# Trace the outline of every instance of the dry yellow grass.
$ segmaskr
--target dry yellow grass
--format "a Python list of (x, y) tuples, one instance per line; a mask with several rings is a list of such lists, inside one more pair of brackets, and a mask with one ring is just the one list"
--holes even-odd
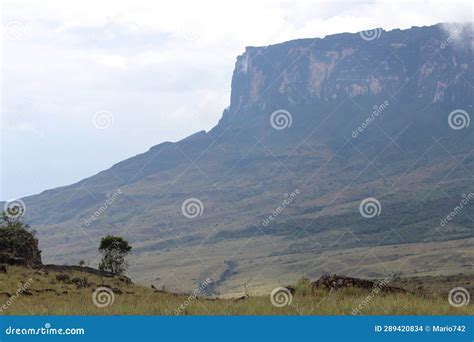
[[(269, 296), (257, 296), (239, 300), (233, 299), (215, 299), (195, 298), (185, 295), (157, 292), (151, 289), (128, 283), (117, 277), (104, 277), (71, 270), (60, 272), (46, 272), (20, 267), (10, 267), (7, 273), (0, 274), (0, 305), (11, 302), (0, 314), (7, 315), (173, 315), (177, 313), (181, 315), (350, 315), (353, 309), (368, 298), (369, 291), (350, 289), (330, 292), (323, 290), (312, 290), (307, 283), (300, 282), (297, 286), (290, 305), (279, 308), (272, 305)], [(450, 306), (446, 297), (438, 294), (430, 296), (411, 294), (377, 294), (359, 312), (365, 315), (474, 315), (474, 305), (457, 308)], [(114, 295), (114, 304), (101, 308), (93, 304), (93, 291), (100, 286), (107, 286), (123, 293)], [(71, 278), (87, 279), (88, 287), (79, 287), (73, 283), (68, 284), (55, 278), (59, 274), (67, 274)], [(24, 284), (28, 285), (27, 290), (30, 294), (22, 293), (13, 302), (11, 296)]]

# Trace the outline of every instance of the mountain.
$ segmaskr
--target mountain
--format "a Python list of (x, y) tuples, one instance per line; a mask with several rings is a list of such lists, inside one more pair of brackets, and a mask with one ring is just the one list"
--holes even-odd
[(401, 272), (412, 274), (463, 272), (472, 268), (474, 224), (474, 182), (473, 125), (469, 125), (473, 95), (473, 32), (470, 24), (448, 24), (389, 31), (378, 29), (357, 33), (342, 33), (319, 39), (301, 39), (264, 47), (249, 47), (237, 59), (232, 79), (231, 100), (218, 124), (208, 132), (202, 131), (175, 143), (167, 142), (152, 147), (149, 151), (118, 163), (106, 170), (72, 185), (54, 189), (23, 199), (26, 205), (26, 220), (37, 230), (44, 262), (76, 263), (82, 258), (96, 265), (98, 240), (106, 234), (122, 235), (132, 243), (133, 251), (129, 274), (142, 282), (184, 290), (207, 278), (214, 279), (216, 294), (240, 290), (245, 284), (255, 289), (295, 279), (301, 275), (316, 276), (326, 272), (369, 277)]

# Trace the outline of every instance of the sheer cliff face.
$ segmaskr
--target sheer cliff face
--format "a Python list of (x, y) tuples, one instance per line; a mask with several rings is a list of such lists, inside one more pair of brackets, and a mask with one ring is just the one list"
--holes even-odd
[[(98, 240), (106, 234), (122, 235), (132, 243), (134, 252), (130, 273), (146, 281), (173, 288), (178, 284), (186, 284), (178, 290), (191, 290), (195, 280), (211, 278), (222, 280), (218, 287), (225, 293), (227, 282), (239, 288), (241, 277), (252, 278), (265, 269), (277, 274), (317, 275), (323, 272), (339, 273), (352, 271), (348, 265), (315, 263), (315, 259), (332, 249), (368, 248), (374, 246), (469, 238), (474, 236), (473, 216), (457, 215), (450, 228), (438, 233), (439, 223), (459, 202), (463, 194), (474, 193), (472, 173), (474, 169), (472, 110), (474, 75), (471, 25), (436, 26), (404, 30), (374, 31), (375, 35), (357, 34), (339, 34), (320, 39), (303, 39), (265, 47), (251, 47), (238, 57), (232, 81), (231, 103), (218, 124), (208, 132), (202, 131), (176, 143), (163, 143), (142, 154), (118, 163), (107, 170), (74, 184), (25, 198), (28, 222), (37, 230), (45, 262), (63, 263), (96, 258)], [(383, 213), (369, 220), (360, 215), (359, 205), (366, 198), (376, 198), (381, 204)], [(187, 199), (198, 199), (203, 209), (191, 219), (182, 212)], [(458, 109), (465, 121), (461, 128), (450, 121), (450, 114)], [(286, 125), (279, 127), (272, 114), (279, 110), (286, 115)], [(415, 265), (418, 272), (431, 270), (425, 258)], [(367, 275), (371, 268), (359, 269), (351, 274)], [(281, 211), (276, 210), (295, 193)], [(380, 277), (386, 271), (380, 266), (377, 272)]]
[(472, 26), (468, 24), (460, 24), (417, 28), (408, 30), (380, 31), (375, 32), (378, 38), (371, 40), (364, 39), (363, 34), (339, 34), (320, 39), (303, 39), (266, 47), (249, 47), (244, 54), (238, 57), (232, 81), (231, 110), (239, 110), (255, 105), (262, 108), (266, 106), (317, 103), (323, 101), (339, 101), (349, 96), (378, 96), (420, 100), (433, 103), (440, 102), (465, 102), (470, 90), (467, 80), (472, 79)]

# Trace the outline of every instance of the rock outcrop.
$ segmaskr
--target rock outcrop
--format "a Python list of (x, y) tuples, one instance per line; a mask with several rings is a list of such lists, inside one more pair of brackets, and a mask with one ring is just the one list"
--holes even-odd
[[(383, 96), (389, 98), (394, 94), (402, 92), (404, 98), (423, 100), (433, 103), (454, 101), (465, 102), (471, 91), (462, 77), (452, 77), (456, 75), (469, 75), (472, 56), (472, 45), (459, 43), (472, 37), (472, 28), (470, 24), (458, 25), (439, 25), (428, 27), (414, 27), (409, 30), (396, 30), (388, 31), (377, 29), (379, 35), (378, 39), (366, 40), (360, 35), (345, 33), (331, 35), (321, 39), (301, 39), (263, 47), (247, 47), (245, 53), (238, 57), (232, 81), (232, 93), (230, 111), (238, 111), (255, 105), (260, 108), (271, 107), (276, 104), (286, 107), (291, 104), (305, 105), (344, 99), (348, 97), (373, 96)], [(445, 43), (446, 37), (450, 33), (456, 33), (456, 39), (452, 39), (450, 44)], [(452, 68), (450, 73), (445, 71), (448, 67)], [(410, 39), (406, 38), (409, 31)]]
[(405, 294), (406, 290), (397, 287), (389, 286), (389, 281), (387, 280), (373, 281), (364, 279), (356, 278), (334, 275), (323, 275), (322, 277), (315, 281), (311, 283), (313, 288), (321, 288), (329, 290), (333, 290), (347, 288), (358, 288), (370, 290), (377, 288), (383, 292), (397, 293), (397, 292)]

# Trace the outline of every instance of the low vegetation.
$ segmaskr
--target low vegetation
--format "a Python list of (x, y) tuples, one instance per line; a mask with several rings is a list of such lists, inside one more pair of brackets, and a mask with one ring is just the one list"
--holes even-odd
[[(321, 288), (314, 288), (305, 278), (289, 289), (293, 292), (290, 304), (278, 308), (271, 303), (270, 296), (255, 296), (227, 299), (198, 297), (200, 295), (175, 294), (133, 284), (127, 277), (98, 271), (86, 267), (72, 266), (45, 267), (38, 269), (16, 266), (9, 266), (5, 273), (0, 273), (0, 305), (4, 305), (0, 313), (4, 315), (180, 315), (352, 315), (355, 308), (360, 307), (358, 314), (365, 315), (474, 315), (474, 308), (472, 304), (458, 308), (448, 305), (447, 293), (430, 295), (415, 291), (404, 293), (379, 293), (374, 295), (369, 289), (347, 288), (331, 291)], [(110, 297), (104, 302), (99, 303), (100, 307), (94, 301), (94, 292), (106, 288)], [(430, 286), (449, 283), (449, 279), (430, 277)], [(456, 280), (456, 284), (472, 285), (474, 277), (461, 277)], [(25, 289), (17, 295), (20, 284)]]

